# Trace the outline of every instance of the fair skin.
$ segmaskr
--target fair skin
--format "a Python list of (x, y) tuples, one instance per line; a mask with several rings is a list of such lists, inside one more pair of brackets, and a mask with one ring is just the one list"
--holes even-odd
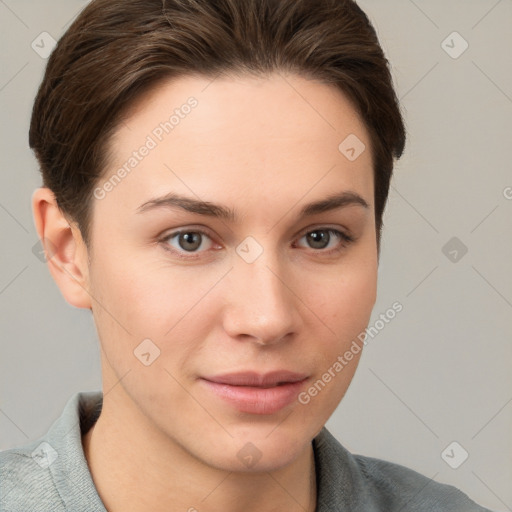
[[(199, 104), (118, 184), (101, 199), (92, 199), (91, 247), (85, 247), (77, 227), (60, 212), (49, 189), (37, 189), (33, 196), (34, 217), (40, 239), (52, 241), (48, 266), (65, 299), (73, 306), (92, 310), (100, 342), (104, 400), (100, 418), (83, 439), (84, 451), (96, 488), (109, 512), (176, 511), (314, 511), (317, 497), (312, 442), (346, 392), (356, 368), (360, 353), (307, 404), (294, 401), (272, 413), (245, 412), (212, 392), (202, 377), (249, 370), (261, 373), (285, 369), (306, 375), (300, 390), (307, 390), (350, 346), (367, 325), (375, 302), (378, 264), (374, 210), (374, 189), (370, 140), (366, 128), (345, 96), (330, 86), (292, 75), (274, 74), (268, 77), (242, 79), (186, 77), (164, 83), (140, 99), (120, 126), (112, 143), (112, 163), (99, 186), (106, 181), (169, 115), (192, 95)], [(144, 202), (170, 193), (226, 206), (237, 214), (234, 220), (196, 213), (174, 206), (136, 211)], [(352, 200), (340, 207), (300, 217), (300, 210), (306, 205), (343, 192), (361, 197), (368, 207)], [(355, 134), (368, 148), (351, 162), (337, 148), (349, 134)], [(250, 264), (236, 252), (237, 246), (250, 235), (264, 251)], [(160, 349), (160, 355), (146, 367), (133, 352), (147, 338)], [(183, 228), (188, 232), (205, 231), (200, 247), (192, 249), (174, 232)], [(237, 455), (250, 442), (262, 456), (252, 467), (245, 466)], [(328, 229), (351, 235), (356, 240), (348, 242)], [(320, 236), (326, 247), (313, 243)]]

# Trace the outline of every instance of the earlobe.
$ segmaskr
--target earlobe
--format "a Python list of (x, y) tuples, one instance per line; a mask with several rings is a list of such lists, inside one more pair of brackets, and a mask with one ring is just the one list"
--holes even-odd
[(39, 237), (42, 242), (45, 252), (49, 270), (66, 301), (75, 307), (91, 309), (91, 298), (89, 292), (89, 278), (88, 273), (87, 250), (78, 228), (68, 220), (58, 206), (54, 194), (49, 188), (42, 187), (35, 190), (32, 196), (32, 208), (35, 226)]

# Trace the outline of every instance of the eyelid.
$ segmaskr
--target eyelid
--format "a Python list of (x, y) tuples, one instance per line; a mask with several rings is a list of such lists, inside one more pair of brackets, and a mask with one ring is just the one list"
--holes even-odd
[(355, 240), (355, 238), (348, 229), (342, 227), (338, 225), (320, 224), (316, 224), (318, 225), (309, 226), (301, 230), (295, 237), (297, 239), (302, 237), (307, 234), (311, 232), (324, 230), (327, 231), (332, 231), (340, 233), (343, 236), (353, 241)]

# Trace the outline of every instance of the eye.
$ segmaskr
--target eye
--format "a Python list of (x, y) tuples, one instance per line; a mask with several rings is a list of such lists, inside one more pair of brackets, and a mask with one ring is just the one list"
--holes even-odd
[(327, 252), (335, 252), (344, 248), (354, 240), (352, 237), (338, 230), (331, 228), (320, 228), (308, 232), (299, 239), (299, 241), (304, 239), (310, 248), (321, 250)]
[(192, 253), (201, 252), (198, 250), (206, 250), (212, 247), (212, 241), (208, 235), (205, 232), (196, 230), (187, 230), (185, 231), (180, 231), (172, 233), (163, 238), (162, 241), (164, 245), (169, 245), (173, 248), (171, 249), (167, 247), (167, 249), (183, 253)]

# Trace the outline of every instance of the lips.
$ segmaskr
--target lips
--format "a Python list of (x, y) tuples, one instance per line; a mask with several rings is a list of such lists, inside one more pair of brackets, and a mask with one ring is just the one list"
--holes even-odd
[(207, 377), (203, 377), (204, 379), (214, 383), (231, 385), (232, 386), (247, 386), (264, 388), (268, 388), (289, 383), (294, 383), (304, 380), (307, 376), (306, 374), (302, 374), (285, 370), (280, 370), (264, 374), (260, 374), (256, 372), (243, 372)]
[(296, 401), (297, 396), (307, 379), (307, 375), (283, 370), (262, 374), (255, 372), (244, 372), (205, 377), (199, 379), (209, 393), (234, 407), (239, 411), (252, 414), (269, 415), (276, 413)]

